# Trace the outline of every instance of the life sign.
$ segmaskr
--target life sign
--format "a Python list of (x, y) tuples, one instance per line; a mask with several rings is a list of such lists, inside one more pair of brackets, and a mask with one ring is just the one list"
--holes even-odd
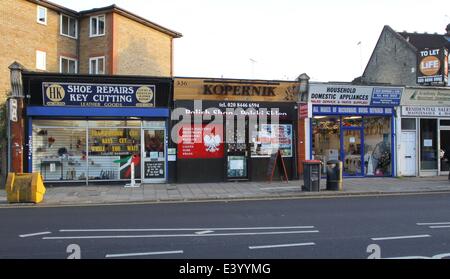
[(417, 66), (417, 83), (427, 85), (445, 85), (448, 80), (448, 65), (447, 67), (448, 59), (448, 51), (445, 47), (440, 49), (426, 49), (418, 51), (417, 56), (418, 65)]
[(116, 84), (96, 84), (74, 83), (61, 83), (45, 82), (42, 84), (43, 106), (78, 106), (85, 107), (155, 107), (156, 85), (141, 85), (134, 84), (130, 85)]

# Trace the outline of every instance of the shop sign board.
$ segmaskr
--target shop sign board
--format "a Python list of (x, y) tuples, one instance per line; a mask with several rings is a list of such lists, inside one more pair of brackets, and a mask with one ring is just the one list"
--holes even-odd
[(309, 90), (310, 96), (309, 100), (314, 105), (340, 105), (363, 106), (399, 106), (403, 89), (400, 87), (379, 87), (359, 86), (336, 84), (311, 84)]
[(298, 82), (292, 81), (273, 81), (251, 80), (216, 79), (190, 78), (174, 78), (174, 100), (210, 100), (249, 101), (258, 101), (293, 102), (297, 100)]
[(402, 116), (406, 116), (427, 117), (450, 117), (450, 107), (443, 107), (421, 106), (402, 106)]
[(331, 115), (390, 115), (394, 112), (393, 108), (389, 107), (369, 107), (347, 106), (313, 106), (313, 114), (318, 115), (322, 114)]
[(82, 83), (42, 82), (43, 106), (60, 106), (93, 107), (155, 107), (156, 91), (156, 86), (147, 84), (104, 84)]
[(217, 124), (183, 124), (178, 133), (181, 139), (178, 144), (178, 158), (181, 159), (214, 158), (223, 158), (224, 154), (223, 129), (223, 125)]
[(410, 88), (406, 88), (402, 97), (401, 104), (404, 105), (433, 106), (450, 106), (450, 89), (440, 88), (420, 88), (412, 87)]
[(418, 63), (417, 68), (417, 83), (423, 85), (446, 85), (448, 82), (448, 50), (445, 48), (439, 48), (435, 49), (422, 49), (417, 52), (417, 59)]

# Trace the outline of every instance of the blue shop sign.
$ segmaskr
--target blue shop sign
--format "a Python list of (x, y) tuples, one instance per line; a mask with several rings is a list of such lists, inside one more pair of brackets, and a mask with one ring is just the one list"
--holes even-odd
[(43, 102), (43, 106), (60, 106), (93, 107), (155, 107), (156, 85), (143, 85), (133, 84), (129, 85), (119, 84), (104, 84), (70, 83), (48, 82), (43, 82), (42, 86)]
[(390, 106), (399, 106), (400, 104), (402, 89), (398, 88), (386, 88), (376, 87), (375, 89), (374, 87), (372, 94), (371, 105)]
[(340, 115), (392, 115), (394, 111), (392, 107), (372, 107), (350, 106), (319, 106), (315, 105), (317, 106), (313, 106), (313, 114)]

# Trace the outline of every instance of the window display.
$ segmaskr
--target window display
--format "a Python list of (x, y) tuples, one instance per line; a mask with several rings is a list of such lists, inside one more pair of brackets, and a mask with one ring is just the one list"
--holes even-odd
[(251, 146), (251, 157), (270, 157), (273, 152), (274, 154), (279, 148), (283, 157), (292, 157), (292, 125), (288, 124), (262, 124), (259, 131), (252, 135)]
[(391, 176), (392, 172), (391, 151), (392, 153), (391, 140), (391, 117), (377, 116), (320, 116), (314, 116), (312, 123), (312, 159), (321, 160), (324, 164), (323, 172), (326, 170), (326, 162), (330, 160), (343, 160), (344, 174), (349, 175), (382, 176)]
[(319, 160), (324, 163), (323, 171), (324, 173), (326, 169), (326, 162), (330, 160), (340, 160), (340, 117), (315, 116), (313, 119), (312, 147), (312, 160)]
[(159, 130), (146, 130), (145, 152), (141, 150), (141, 138), (142, 126), (140, 120), (106, 120), (96, 121), (90, 120), (86, 121), (78, 120), (34, 120), (32, 128), (32, 171), (41, 173), (45, 181), (77, 181), (96, 180), (127, 180), (131, 178), (131, 164), (134, 163), (134, 171), (136, 180), (141, 177), (141, 151), (150, 157), (155, 155), (161, 165), (165, 163), (164, 138), (165, 133), (164, 122)]

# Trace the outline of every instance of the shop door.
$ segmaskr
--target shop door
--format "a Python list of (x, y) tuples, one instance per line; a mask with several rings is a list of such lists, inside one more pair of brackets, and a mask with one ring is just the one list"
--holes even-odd
[(440, 129), (440, 174), (443, 175), (448, 175), (449, 170), (450, 158), (450, 126), (441, 126)]
[(228, 181), (243, 180), (248, 180), (249, 175), (248, 172), (248, 157), (249, 153), (247, 144), (248, 140), (248, 134), (246, 133), (248, 125), (245, 119), (245, 125), (243, 130), (237, 124), (233, 125), (227, 124), (226, 129), (231, 129), (227, 132), (226, 137), (231, 136), (230, 140), (227, 137), (226, 151), (226, 163), (225, 161), (226, 169), (226, 177)]
[(362, 154), (364, 154), (362, 149), (363, 147), (362, 142), (363, 134), (363, 130), (359, 128), (355, 128), (349, 129), (344, 127), (342, 130), (341, 142), (342, 146), (341, 150), (342, 150), (341, 158), (343, 158), (343, 174), (349, 176), (364, 176), (362, 161), (363, 162)]
[(416, 176), (416, 131), (403, 131), (401, 135), (400, 156), (401, 171), (401, 175), (406, 176)]
[(166, 132), (164, 128), (160, 128), (150, 129), (144, 128), (142, 134), (143, 132), (142, 139), (143, 142), (142, 147), (142, 167), (141, 171), (142, 175), (143, 183), (162, 183), (166, 182), (166, 144), (165, 140), (166, 136)]

